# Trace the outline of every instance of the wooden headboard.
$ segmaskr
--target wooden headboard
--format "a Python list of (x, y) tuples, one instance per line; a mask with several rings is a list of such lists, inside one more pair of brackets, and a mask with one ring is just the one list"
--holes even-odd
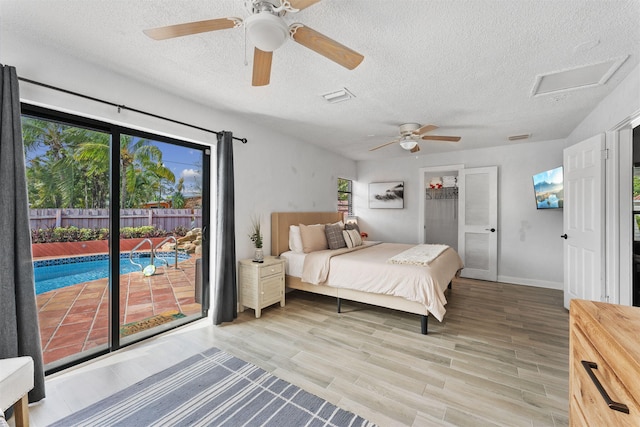
[(334, 223), (343, 220), (343, 212), (273, 212), (271, 215), (271, 255), (278, 256), (282, 253), (289, 250), (289, 226), (302, 224), (306, 225)]

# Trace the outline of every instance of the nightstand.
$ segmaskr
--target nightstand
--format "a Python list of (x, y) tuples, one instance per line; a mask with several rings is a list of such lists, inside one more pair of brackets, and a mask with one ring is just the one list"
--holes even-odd
[(285, 307), (285, 282), (284, 259), (266, 256), (263, 263), (256, 263), (249, 259), (239, 260), (239, 311), (243, 312), (245, 307), (252, 308), (255, 310), (256, 319), (260, 317), (262, 309), (279, 301), (281, 307)]

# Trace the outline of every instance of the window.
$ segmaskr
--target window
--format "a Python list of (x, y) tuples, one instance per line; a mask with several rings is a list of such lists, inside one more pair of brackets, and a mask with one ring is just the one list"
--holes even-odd
[(343, 213), (349, 216), (353, 216), (352, 191), (352, 181), (347, 179), (338, 178), (338, 211)]

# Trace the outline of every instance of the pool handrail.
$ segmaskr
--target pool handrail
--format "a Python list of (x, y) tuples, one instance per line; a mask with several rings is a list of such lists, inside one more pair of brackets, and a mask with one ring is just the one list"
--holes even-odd
[(147, 241), (150, 245), (150, 265), (154, 265), (154, 251), (152, 239), (146, 238), (136, 245), (130, 252), (129, 258), (131, 263), (140, 267), (140, 268), (142, 272), (145, 268), (140, 264), (136, 262), (133, 261), (133, 253), (141, 246)]
[[(174, 244), (175, 260), (174, 268), (178, 269), (178, 244), (177, 240), (175, 236), (168, 236), (153, 248), (153, 252), (155, 252), (162, 246), (167, 242), (173, 240)], [(159, 258), (157, 259), (163, 261), (168, 265), (166, 266), (170, 266), (167, 260), (163, 258)]]

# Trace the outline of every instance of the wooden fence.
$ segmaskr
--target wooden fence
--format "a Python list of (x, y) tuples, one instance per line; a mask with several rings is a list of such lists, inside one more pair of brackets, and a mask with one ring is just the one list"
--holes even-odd
[[(160, 229), (171, 231), (180, 225), (189, 229), (202, 226), (202, 209), (120, 209), (120, 227), (135, 227), (153, 225)], [(109, 209), (30, 209), (30, 229), (39, 229), (74, 226), (80, 228), (109, 228)]]

